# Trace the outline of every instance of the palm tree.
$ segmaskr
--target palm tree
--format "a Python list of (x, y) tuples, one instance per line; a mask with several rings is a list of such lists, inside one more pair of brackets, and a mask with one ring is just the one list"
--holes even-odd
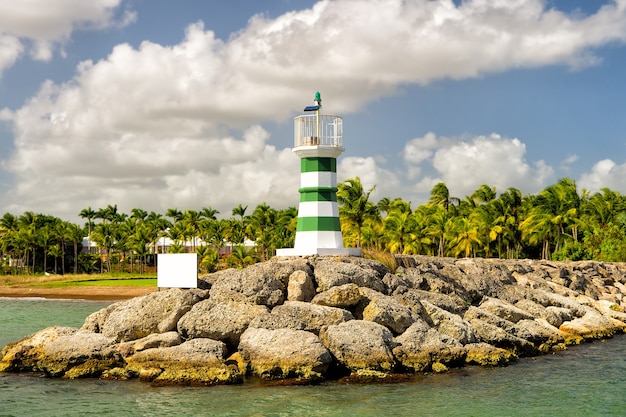
[(405, 246), (410, 236), (411, 231), (415, 230), (415, 219), (410, 208), (410, 204), (401, 200), (394, 200), (390, 207), (389, 212), (384, 221), (385, 227), (385, 236), (387, 239), (387, 249), (392, 253), (405, 253)]
[[(105, 250), (108, 269), (108, 271), (111, 271), (111, 250), (115, 245), (115, 233), (113, 225), (110, 223), (103, 222), (95, 225), (93, 233), (93, 241), (101, 248)], [(101, 274), (102, 272), (102, 262), (101, 264)]]
[(87, 219), (87, 228), (88, 226), (87, 241), (88, 245), (89, 253), (91, 253), (91, 233), (93, 225), (93, 219), (96, 218), (97, 214), (89, 205), (86, 209), (81, 210), (80, 214), (79, 212), (79, 217), (86, 219)]
[(355, 177), (347, 180), (339, 184), (337, 194), (337, 200), (339, 204), (339, 210), (340, 218), (346, 222), (346, 226), (350, 228), (354, 228), (357, 238), (356, 246), (361, 248), (361, 230), (364, 224), (367, 219), (378, 215), (378, 209), (373, 203), (369, 201), (370, 194), (374, 191), (375, 187), (372, 187), (369, 191), (365, 192), (359, 177)]
[(453, 223), (453, 227), (450, 231), (449, 241), (455, 257), (457, 257), (462, 254), (467, 257), (476, 255), (476, 248), (482, 246), (482, 242), (480, 239), (479, 224), (474, 215), (469, 217), (457, 217)]
[(182, 218), (183, 213), (179, 210), (176, 208), (170, 208), (166, 210), (165, 216), (172, 218), (173, 222), (174, 223), (175, 223), (181, 220)]

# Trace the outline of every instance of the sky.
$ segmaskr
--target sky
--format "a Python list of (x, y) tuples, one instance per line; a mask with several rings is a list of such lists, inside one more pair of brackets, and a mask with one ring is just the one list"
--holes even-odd
[(452, 196), (463, 198), (485, 183), (500, 193), (513, 186), (525, 194), (536, 193), (566, 176), (576, 181), (580, 191), (597, 192), (604, 187), (626, 194), (626, 81), (626, 0), (228, 0), (0, 0), (0, 213), (44, 213), (75, 221), (81, 209), (117, 205), (121, 213), (136, 208), (163, 213), (169, 208), (198, 210), (210, 206), (228, 218), (239, 203), (252, 209), (262, 201), (277, 209), (298, 205), (299, 161), (293, 150), (293, 119), (312, 103), (316, 90), (322, 94), (323, 113), (343, 116), (345, 152), (338, 159), (338, 181), (359, 176), (374, 202), (384, 197), (405, 199), (414, 207), (427, 201), (434, 184), (445, 182)]

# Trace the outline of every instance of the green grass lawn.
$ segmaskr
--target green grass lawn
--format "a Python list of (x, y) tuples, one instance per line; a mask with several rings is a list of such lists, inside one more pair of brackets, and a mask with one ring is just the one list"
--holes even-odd
[(105, 274), (51, 275), (8, 275), (0, 277), (0, 285), (20, 287), (45, 288), (59, 288), (89, 286), (121, 286), (148, 287), (157, 285), (157, 279), (155, 273), (134, 276), (127, 273), (123, 274), (117, 273), (112, 274), (106, 273)]
[(82, 280), (76, 281), (72, 280), (68, 281), (61, 281), (42, 283), (30, 285), (34, 287), (45, 288), (63, 288), (70, 287), (93, 286), (122, 286), (145, 287), (156, 287), (157, 283), (157, 278), (128, 278), (124, 279), (120, 278), (111, 278), (109, 279), (104, 279)]

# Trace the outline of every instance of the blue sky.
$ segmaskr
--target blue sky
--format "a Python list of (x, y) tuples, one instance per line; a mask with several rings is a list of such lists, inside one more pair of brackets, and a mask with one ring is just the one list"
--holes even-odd
[(377, 186), (372, 198), (400, 197), (416, 205), (426, 201), (434, 184), (444, 180), (453, 196), (464, 197), (486, 182), (501, 192), (512, 186), (533, 194), (567, 175), (591, 193), (605, 186), (626, 194), (626, 97), (623, 78), (626, 73), (626, 1), (526, 0), (409, 0), (362, 0), (310, 1), (306, 0), (212, 1), (188, 0), (31, 0), (0, 3), (0, 213), (44, 212), (74, 221), (80, 209), (116, 204), (122, 212), (137, 207), (164, 213), (167, 208), (197, 209), (211, 205), (227, 217), (234, 206), (266, 202), (276, 208), (298, 205), (299, 163), (292, 151), (292, 121), (320, 90), (325, 112), (344, 116), (345, 153), (340, 157), (338, 179), (360, 176), (366, 187)]

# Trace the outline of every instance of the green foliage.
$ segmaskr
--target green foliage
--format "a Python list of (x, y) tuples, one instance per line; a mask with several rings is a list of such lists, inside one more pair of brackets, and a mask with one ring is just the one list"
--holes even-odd
[[(521, 191), (511, 187), (498, 195), (496, 188), (483, 184), (465, 198), (453, 197), (445, 183), (434, 185), (428, 201), (414, 208), (406, 200), (383, 197), (377, 204), (369, 200), (375, 187), (365, 190), (359, 177), (355, 177), (338, 184), (337, 199), (345, 247), (362, 247), (366, 252), (390, 265), (394, 254), (416, 254), (461, 257), (538, 258), (560, 260), (626, 261), (626, 196), (606, 188), (592, 195), (584, 191), (579, 194), (574, 180), (563, 178), (534, 195), (522, 195)], [(271, 258), (277, 248), (294, 246), (298, 212), (295, 207), (277, 210), (262, 202), (252, 210), (241, 204), (233, 208), (231, 218), (217, 219), (218, 211), (208, 206), (198, 210), (169, 208), (164, 215), (134, 207), (129, 214), (121, 213), (115, 204), (94, 210), (90, 206), (78, 214), (87, 221), (83, 227), (48, 215), (26, 212), (18, 216), (6, 212), (0, 219), (0, 254), (3, 258), (1, 274), (30, 274), (51, 271), (62, 273), (145, 272), (154, 267), (155, 254), (167, 251), (174, 253), (197, 252), (199, 270), (210, 272), (225, 267), (241, 267)], [(162, 237), (174, 241), (166, 249), (157, 244)], [(82, 251), (83, 237), (91, 246)]]

